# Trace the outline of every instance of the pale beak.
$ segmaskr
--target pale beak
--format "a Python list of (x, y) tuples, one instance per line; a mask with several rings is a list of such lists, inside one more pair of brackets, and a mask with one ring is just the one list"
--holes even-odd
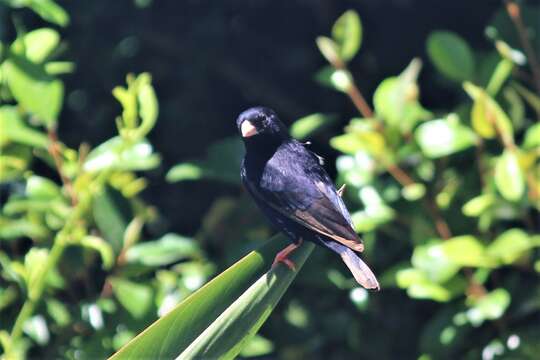
[(250, 121), (246, 120), (242, 123), (241, 127), (241, 131), (242, 137), (247, 138), (257, 134), (258, 132), (256, 128)]

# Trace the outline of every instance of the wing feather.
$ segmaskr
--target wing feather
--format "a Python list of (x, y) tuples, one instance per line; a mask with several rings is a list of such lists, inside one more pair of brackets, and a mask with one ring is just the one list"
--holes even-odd
[[(325, 171), (315, 160), (311, 165), (309, 174), (305, 174), (300, 171), (285, 176), (274, 167), (271, 162), (266, 164), (263, 178), (259, 179), (259, 186), (255, 186), (251, 181), (245, 179), (244, 183), (250, 192), (261, 201), (286, 217), (316, 232), (332, 239), (355, 251), (362, 252), (364, 247), (360, 239), (354, 230), (350, 216), (344, 204)], [(280, 179), (279, 183), (275, 179)]]

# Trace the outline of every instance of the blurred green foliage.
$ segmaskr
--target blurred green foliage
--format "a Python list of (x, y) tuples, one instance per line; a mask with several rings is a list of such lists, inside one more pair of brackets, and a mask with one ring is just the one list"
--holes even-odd
[[(329, 64), (314, 74), (316, 81), (347, 96), (357, 111), (341, 133), (333, 133), (328, 144), (337, 151), (337, 183), (348, 185), (344, 196), (356, 227), (366, 242), (365, 256), (377, 272), (383, 290), (372, 294), (357, 286), (331, 253), (315, 250), (280, 304), (276, 304), (296, 274), (284, 272), (268, 279), (259, 276), (269, 265), (278, 240), (247, 256), (188, 298), (214, 275), (272, 234), (240, 187), (238, 171), (243, 148), (237, 136), (224, 138), (206, 149), (206, 156), (172, 166), (165, 177), (170, 182), (211, 180), (239, 191), (218, 196), (200, 223), (201, 227), (194, 238), (168, 232), (161, 222), (172, 215), (159, 212), (143, 195), (150, 182), (141, 173), (158, 169), (162, 160), (148, 136), (158, 120), (159, 106), (150, 74), (127, 75), (126, 84), (111, 91), (123, 110), (115, 120), (117, 131), (94, 148), (84, 143), (72, 149), (58, 139), (58, 121), (65, 100), (62, 76), (71, 73), (77, 65), (63, 59), (61, 31), (48, 26), (28, 31), (16, 22), (14, 40), (0, 44), (0, 183), (3, 201), (0, 216), (0, 341), (4, 358), (103, 358), (114, 353), (157, 318), (154, 330), (140, 335), (145, 353), (164, 357), (202, 355), (209, 356), (239, 354), (244, 357), (311, 358), (535, 358), (540, 351), (540, 257), (540, 125), (540, 79), (533, 77), (538, 65), (517, 35), (503, 5), (485, 31), (492, 44), (491, 52), (478, 51), (454, 31), (434, 29), (425, 40), (427, 65), (438, 73), (433, 80), (458, 100), (439, 109), (423, 105), (419, 81), (424, 61), (413, 58), (400, 74), (381, 80), (369, 102), (357, 84), (351, 62), (363, 56), (362, 47), (368, 35), (357, 12), (349, 9), (337, 19), (328, 36), (317, 37), (316, 45)], [(317, 112), (293, 122), (290, 134), (304, 141), (332, 132), (342, 115)], [(57, 27), (67, 26), (71, 18), (55, 1), (5, 1), (1, 3), (14, 9), (24, 8)], [(531, 20), (540, 8), (524, 4), (520, 11), (532, 35), (540, 33), (540, 24)], [(538, 36), (530, 42), (534, 53), (540, 53)], [(269, 315), (260, 335), (253, 336)], [(163, 341), (160, 354), (152, 351)], [(310, 250), (297, 255), (306, 258)]]

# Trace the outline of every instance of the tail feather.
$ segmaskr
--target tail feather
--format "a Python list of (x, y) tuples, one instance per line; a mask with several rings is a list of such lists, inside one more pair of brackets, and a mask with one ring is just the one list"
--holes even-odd
[(367, 289), (374, 289), (379, 290), (380, 288), (379, 284), (375, 276), (371, 270), (365, 262), (351, 250), (345, 247), (345, 250), (340, 253), (342, 259), (349, 269), (357, 282), (362, 286)]
[(366, 263), (351, 249), (337, 242), (325, 240), (327, 241), (322, 241), (324, 245), (339, 254), (344, 262), (347, 266), (355, 279), (360, 285), (367, 289), (374, 289), (379, 290), (380, 288), (378, 281), (373, 273)]

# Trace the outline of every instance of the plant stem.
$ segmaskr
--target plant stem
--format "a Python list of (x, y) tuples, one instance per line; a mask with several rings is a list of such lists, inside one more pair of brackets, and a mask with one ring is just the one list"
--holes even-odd
[(90, 203), (91, 197), (88, 196), (81, 199), (73, 209), (70, 216), (65, 223), (62, 229), (56, 234), (53, 245), (46, 260), (45, 264), (33, 282), (28, 285), (28, 293), (27, 298), (16, 319), (10, 335), (10, 348), (6, 349), (6, 358), (10, 359), (10, 354), (13, 348), (22, 336), (24, 323), (31, 317), (40, 301), (46, 286), (47, 277), (50, 272), (57, 267), (58, 262), (59, 262), (64, 251), (69, 242), (73, 241), (72, 234), (74, 228), (82, 218)]
[[(40, 300), (45, 287), (47, 275), (55, 268), (66, 246), (65, 241), (61, 241), (55, 240), (53, 247), (52, 247), (46, 262), (42, 270), (38, 275), (38, 277), (32, 285), (36, 286), (32, 289), (28, 289), (28, 297), (17, 317), (10, 336), (12, 346), (17, 343), (22, 335), (24, 324), (33, 313)], [(6, 352), (7, 355), (9, 353), (9, 349)]]
[(535, 52), (531, 44), (527, 35), (527, 31), (525, 25), (521, 16), (521, 10), (519, 6), (515, 1), (511, 0), (505, 0), (506, 8), (507, 11), (516, 28), (521, 44), (528, 58), (529, 63), (533, 74), (535, 85), (540, 94), (540, 65), (537, 60)]
[(48, 150), (53, 158), (57, 171), (61, 179), (63, 184), (66, 188), (71, 200), (72, 206), (75, 206), (77, 203), (77, 198), (75, 193), (70, 179), (65, 174), (63, 170), (63, 162), (62, 157), (59, 150), (60, 146), (57, 135), (56, 130), (51, 128), (48, 132), (50, 143)]

